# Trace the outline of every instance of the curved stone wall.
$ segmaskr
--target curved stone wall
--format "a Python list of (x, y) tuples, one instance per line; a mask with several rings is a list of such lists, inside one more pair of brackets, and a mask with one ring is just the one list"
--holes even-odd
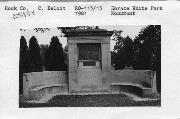
[(128, 84), (141, 85), (145, 87), (150, 87), (148, 86), (152, 87), (152, 83), (153, 77), (154, 76), (153, 71), (149, 70), (132, 70), (126, 69), (128, 70), (124, 69), (126, 70), (112, 70), (112, 77), (111, 84)]
[[(23, 94), (25, 97), (29, 99), (32, 98), (32, 95), (31, 94), (34, 94), (35, 96), (36, 94), (38, 94), (38, 93), (41, 92), (40, 90), (44, 89), (43, 90), (46, 89), (47, 90), (46, 88), (49, 88), (50, 90), (52, 90), (52, 87), (56, 88), (59, 87), (60, 89), (62, 89), (62, 87), (64, 87), (62, 91), (64, 93), (64, 92), (68, 92), (68, 88), (67, 87), (68, 87), (67, 72), (66, 71), (43, 71), (43, 72), (31, 72), (31, 73), (25, 73), (23, 74)], [(57, 91), (49, 91), (49, 92), (51, 92), (51, 93), (58, 93), (59, 92), (60, 94), (61, 90), (58, 90), (58, 92)], [(39, 94), (42, 95), (42, 96), (46, 94)], [(34, 92), (37, 92), (35, 95)], [(40, 97), (39, 95), (37, 97)], [(45, 91), (48, 92), (48, 91)], [(39, 91), (39, 92), (38, 91)], [(34, 96), (33, 96), (34, 97)], [(35, 99), (35, 98), (34, 99)]]

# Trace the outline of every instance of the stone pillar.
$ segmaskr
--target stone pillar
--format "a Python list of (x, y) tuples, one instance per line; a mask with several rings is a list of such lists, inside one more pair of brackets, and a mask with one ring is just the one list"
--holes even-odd
[(157, 85), (156, 78), (156, 74), (155, 70), (153, 74), (152, 85), (152, 92), (157, 94)]
[(102, 70), (107, 71), (109, 71), (111, 67), (111, 59), (110, 48), (110, 44), (101, 44), (102, 60)]
[(77, 67), (77, 44), (75, 43), (68, 43), (68, 60), (69, 58), (68, 62), (69, 66), (68, 70), (69, 74), (68, 72), (69, 86), (69, 91), (72, 92), (77, 90), (77, 83), (78, 83), (77, 79), (77, 75), (76, 71)]
[(108, 39), (108, 43), (102, 43), (101, 46), (102, 60), (101, 59), (102, 63), (102, 89), (107, 90), (111, 91), (110, 90), (110, 87), (111, 77), (112, 79), (111, 74), (111, 56), (110, 49), (110, 45), (109, 36)]

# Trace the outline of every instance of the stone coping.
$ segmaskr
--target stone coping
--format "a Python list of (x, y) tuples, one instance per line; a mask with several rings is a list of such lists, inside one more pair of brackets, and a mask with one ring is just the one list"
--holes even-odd
[(48, 84), (50, 85), (45, 85), (41, 86), (31, 89), (31, 91), (38, 91), (45, 88), (54, 87), (58, 87), (67, 86), (67, 84)]
[(41, 71), (37, 72), (33, 72), (25, 73), (22, 74), (26, 74), (39, 73), (64, 73), (62, 72), (66, 73), (68, 71)]
[(116, 85), (114, 86), (121, 85), (126, 85), (133, 86), (143, 89), (151, 89), (153, 88), (148, 88), (143, 86), (139, 84), (126, 83), (111, 83), (111, 86)]

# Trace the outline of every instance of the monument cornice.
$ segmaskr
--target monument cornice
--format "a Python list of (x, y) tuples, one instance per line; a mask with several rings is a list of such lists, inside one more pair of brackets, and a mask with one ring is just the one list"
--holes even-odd
[(65, 36), (65, 37), (78, 36), (112, 36), (113, 32), (114, 31), (108, 31), (104, 29), (77, 29), (79, 30), (74, 30), (66, 31), (64, 32)]

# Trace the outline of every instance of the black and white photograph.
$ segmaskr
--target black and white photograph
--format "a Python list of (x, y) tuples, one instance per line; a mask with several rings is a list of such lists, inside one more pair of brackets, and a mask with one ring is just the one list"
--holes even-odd
[(180, 6), (179, 0), (2, 0), (0, 6), (0, 77), (0, 119), (180, 119), (180, 56)]
[(19, 107), (22, 108), (45, 107), (127, 107), (146, 106), (161, 107), (161, 25), (105, 25), (103, 26), (83, 26), (61, 27), (44, 28), (22, 29), (19, 30), (20, 34), (19, 41), (20, 45), (19, 52)]

